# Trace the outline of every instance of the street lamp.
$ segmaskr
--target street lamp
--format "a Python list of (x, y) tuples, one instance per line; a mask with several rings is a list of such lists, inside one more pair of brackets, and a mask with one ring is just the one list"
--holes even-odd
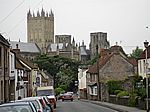
[(148, 93), (149, 89), (148, 85), (149, 87), (148, 81), (148, 77), (147, 70), (148, 66), (147, 59), (147, 50), (149, 42), (147, 42), (147, 39), (144, 43), (145, 49), (146, 47), (145, 54), (146, 59), (145, 57), (146, 61), (145, 67), (146, 73), (146, 96), (147, 94), (146, 103), (146, 108), (147, 112), (149, 112), (149, 91)]

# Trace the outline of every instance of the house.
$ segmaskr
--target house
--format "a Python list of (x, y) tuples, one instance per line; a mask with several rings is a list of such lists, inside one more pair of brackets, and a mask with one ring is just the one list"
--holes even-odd
[(0, 103), (4, 103), (8, 101), (9, 101), (9, 55), (10, 45), (8, 41), (0, 34)]
[[(99, 85), (99, 91), (98, 93), (100, 97), (101, 101), (106, 101), (110, 100), (108, 99), (109, 93), (108, 95), (107, 81), (111, 80), (122, 81), (129, 82), (125, 80), (130, 80), (133, 75), (134, 77), (134, 66), (129, 60), (123, 50), (121, 46), (116, 45), (114, 46), (113, 46), (109, 49), (101, 49), (100, 53), (101, 55), (97, 63), (97, 66), (96, 64), (89, 68), (88, 72), (89, 72), (94, 78), (96, 74), (99, 75), (99, 79), (96, 80)], [(123, 88), (128, 89), (132, 86), (131, 83), (129, 83)], [(92, 82), (95, 83), (95, 81)], [(98, 78), (98, 76), (97, 77)]]
[(87, 67), (82, 66), (82, 68), (81, 66), (78, 70), (78, 89), (80, 90), (78, 90), (80, 97), (80, 98), (85, 99), (87, 99), (87, 82), (86, 78), (87, 80), (86, 76), (87, 78), (86, 73), (88, 69), (87, 68)]
[[(141, 54), (139, 59), (138, 60), (138, 73), (140, 77), (141, 75), (144, 79), (146, 76), (146, 48)], [(150, 75), (150, 44), (147, 48), (147, 64), (148, 62), (147, 67), (147, 74)]]
[(40, 48), (36, 45), (38, 44), (32, 43), (21, 42), (19, 41), (20, 42), (13, 41), (9, 41), (11, 48), (12, 49), (20, 49), (20, 55), (24, 58), (30, 61), (34, 60), (34, 59), (36, 56), (41, 54)]
[(53, 78), (50, 74), (49, 75), (47, 71), (39, 70), (38, 73), (38, 75), (36, 79), (36, 83), (38, 87), (47, 86), (54, 86), (54, 82)]

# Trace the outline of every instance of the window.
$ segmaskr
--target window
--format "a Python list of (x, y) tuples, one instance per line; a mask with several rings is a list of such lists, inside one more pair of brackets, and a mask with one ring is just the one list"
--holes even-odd
[(95, 88), (95, 93), (97, 96), (97, 88)]

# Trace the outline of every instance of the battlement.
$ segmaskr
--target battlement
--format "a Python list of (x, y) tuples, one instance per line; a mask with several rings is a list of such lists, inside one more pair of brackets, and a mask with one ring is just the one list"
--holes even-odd
[(29, 10), (27, 14), (27, 18), (35, 18), (48, 17), (53, 18), (54, 16), (54, 14), (52, 10), (48, 12), (45, 12), (43, 8), (42, 9), (40, 12), (39, 9), (35, 15), (34, 11), (32, 14), (29, 8)]

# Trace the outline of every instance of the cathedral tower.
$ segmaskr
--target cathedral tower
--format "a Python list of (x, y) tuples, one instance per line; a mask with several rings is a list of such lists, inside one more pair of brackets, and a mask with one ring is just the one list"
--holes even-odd
[(54, 43), (54, 15), (52, 11), (52, 9), (49, 13), (44, 11), (42, 7), (41, 13), (40, 11), (37, 11), (37, 13), (35, 16), (34, 11), (32, 15), (30, 10), (30, 8), (27, 14), (27, 41), (30, 42), (36, 43), (38, 45), (42, 52), (46, 52), (47, 47), (50, 43)]

